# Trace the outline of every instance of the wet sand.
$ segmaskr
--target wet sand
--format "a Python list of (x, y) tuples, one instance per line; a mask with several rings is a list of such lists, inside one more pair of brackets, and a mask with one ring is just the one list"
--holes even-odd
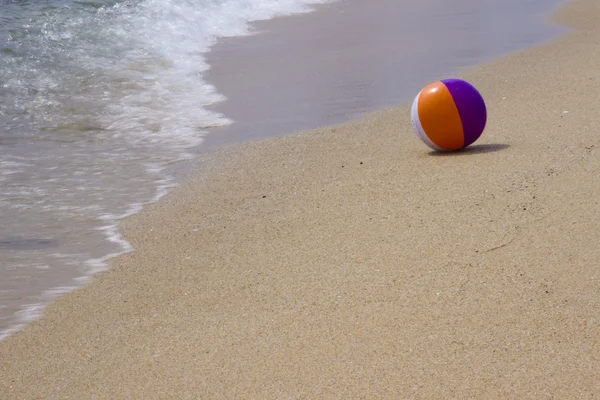
[(230, 145), (205, 156), (209, 169), (165, 199), (126, 221), (122, 229), (137, 251), (113, 260), (111, 269), (87, 287), (67, 295), (47, 308), (46, 316), (0, 344), (0, 399), (62, 398), (231, 399), (332, 398), (591, 398), (600, 391), (600, 281), (599, 126), (600, 5), (594, 0), (569, 2), (556, 19), (576, 29), (551, 43), (516, 54), (463, 75), (480, 89), (488, 105), (488, 127), (479, 141), (465, 152), (433, 154), (418, 140), (409, 123), (409, 103), (355, 122), (278, 138)]

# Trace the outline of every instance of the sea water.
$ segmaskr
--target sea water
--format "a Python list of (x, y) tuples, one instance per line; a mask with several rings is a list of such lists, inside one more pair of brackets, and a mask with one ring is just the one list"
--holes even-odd
[(120, 235), (117, 226), (119, 220), (140, 210), (144, 204), (156, 201), (176, 183), (164, 172), (167, 165), (193, 157), (208, 129), (230, 123), (226, 116), (206, 109), (208, 105), (225, 100), (202, 76), (209, 68), (204, 56), (220, 38), (252, 34), (251, 22), (286, 15), (313, 11), (311, 7), (326, 0), (103, 0), (89, 1), (63, 0), (0, 0), (0, 341), (40, 315), (45, 305), (57, 296), (81, 286), (94, 274), (106, 268), (106, 260), (133, 249)]

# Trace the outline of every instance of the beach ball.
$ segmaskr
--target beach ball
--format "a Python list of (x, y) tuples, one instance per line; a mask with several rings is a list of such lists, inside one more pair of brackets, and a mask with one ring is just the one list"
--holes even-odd
[(475, 142), (481, 135), (485, 127), (487, 118), (486, 106), (482, 96), (474, 86), (468, 82), (458, 79), (448, 79), (432, 83), (423, 88), (417, 95), (412, 105), (411, 116), (413, 127), (420, 139), (431, 148), (437, 151), (451, 151), (465, 148)]

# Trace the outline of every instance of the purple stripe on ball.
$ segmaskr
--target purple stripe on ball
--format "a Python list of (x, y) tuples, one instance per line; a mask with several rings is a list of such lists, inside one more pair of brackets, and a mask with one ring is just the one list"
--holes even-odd
[(458, 79), (448, 79), (442, 81), (451, 93), (459, 113), (463, 127), (464, 135), (464, 147), (467, 147), (478, 139), (482, 133), (486, 125), (487, 115), (485, 103), (482, 97), (475, 87), (465, 81)]

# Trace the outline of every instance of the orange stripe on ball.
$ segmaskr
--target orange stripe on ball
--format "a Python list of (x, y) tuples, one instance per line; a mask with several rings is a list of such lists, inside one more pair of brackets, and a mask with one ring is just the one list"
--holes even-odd
[(441, 82), (436, 82), (427, 86), (423, 89), (418, 101), (418, 109), (419, 119), (426, 134), (433, 143), (446, 150), (454, 150), (462, 148), (464, 144), (464, 138), (462, 122), (457, 108), (451, 94), (445, 85)]

